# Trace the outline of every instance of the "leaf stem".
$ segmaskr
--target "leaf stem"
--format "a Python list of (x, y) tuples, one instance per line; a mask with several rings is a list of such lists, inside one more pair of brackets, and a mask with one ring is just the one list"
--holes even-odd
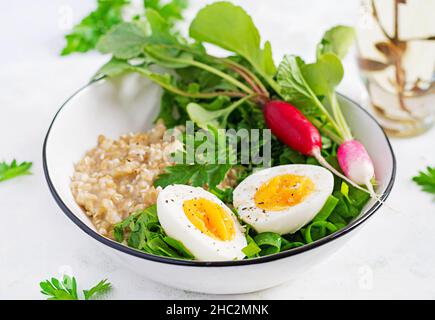
[(281, 88), (277, 82), (271, 77), (265, 77), (265, 78), (269, 84), (277, 94), (278, 95), (283, 99), (283, 96), (281, 92)]
[(311, 117), (309, 117), (310, 122), (315, 126), (325, 135), (332, 140), (338, 144), (340, 144), (344, 142), (342, 137), (341, 137), (336, 134), (331, 130), (325, 127), (325, 126), (322, 122), (315, 118)]
[[(243, 77), (246, 76), (249, 78), (244, 78), (252, 85), (250, 86), (254, 86), (258, 88), (260, 92), (259, 93), (263, 94), (269, 97), (269, 93), (260, 79), (252, 72), (248, 69), (242, 65), (227, 58), (221, 60), (223, 61), (223, 62), (231, 67)], [(253, 83), (252, 84), (248, 81), (253, 81)]]
[(340, 127), (336, 121), (330, 114), (328, 111), (308, 85), (306, 83), (306, 86), (313, 98), (317, 106), (322, 112), (323, 114), (328, 120), (334, 128), (335, 132), (336, 131), (342, 138), (343, 134)]
[(243, 92), (231, 91), (203, 92), (194, 93), (190, 93), (182, 90), (161, 80), (153, 73), (147, 70), (142, 68), (134, 67), (133, 70), (146, 77), (159, 85), (163, 88), (175, 94), (186, 97), (201, 99), (212, 99), (219, 96), (240, 97), (244, 97), (247, 95)]
[(334, 118), (336, 121), (341, 130), (344, 140), (350, 140), (354, 139), (348, 125), (342, 112), (336, 96), (335, 92), (333, 92), (328, 95), (328, 99), (330, 103)]
[(162, 55), (156, 52), (151, 52), (144, 49), (148, 54), (157, 58), (163, 61), (184, 64), (194, 66), (207, 71), (216, 75), (227, 81), (232, 84), (241, 89), (249, 94), (255, 93), (250, 88), (241, 82), (227, 74), (215, 68), (201, 62), (197, 61), (193, 59), (183, 59)]
[(199, 62), (195, 60), (188, 60), (180, 59), (179, 62), (189, 64), (210, 72), (222, 78), (232, 84), (236, 86), (244, 91), (249, 94), (253, 94), (255, 92), (254, 91), (244, 84), (236, 79), (221, 71), (217, 69), (203, 63)]

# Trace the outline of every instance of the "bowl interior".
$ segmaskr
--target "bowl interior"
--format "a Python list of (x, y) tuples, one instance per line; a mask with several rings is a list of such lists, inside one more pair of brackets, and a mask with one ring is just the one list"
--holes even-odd
[[(158, 113), (160, 104), (161, 89), (144, 78), (133, 73), (112, 79), (101, 79), (86, 86), (71, 97), (62, 107), (57, 114), (47, 135), (45, 146), (45, 166), (47, 177), (51, 183), (51, 187), (68, 210), (85, 224), (89, 228), (95, 231), (93, 225), (74, 200), (70, 188), (70, 181), (74, 168), (74, 164), (84, 156), (85, 152), (96, 145), (98, 136), (102, 134), (115, 139), (126, 133), (143, 131), (150, 128)], [(345, 115), (354, 134), (366, 147), (374, 163), (378, 185), (377, 192), (382, 193), (390, 186), (394, 177), (394, 156), (390, 145), (383, 131), (374, 119), (363, 109), (347, 98), (340, 95), (339, 99)], [(370, 200), (360, 215), (359, 220), (375, 204), (375, 200)]]
[(108, 80), (103, 79), (92, 83), (80, 90), (63, 105), (52, 124), (46, 143), (46, 156), (47, 172), (56, 191), (68, 209), (90, 228), (95, 230), (94, 226), (75, 201), (69, 187), (75, 164), (84, 156), (85, 152), (96, 146), (98, 137), (101, 133), (110, 138), (116, 139), (123, 134), (146, 130), (151, 127), (158, 113), (160, 104), (161, 89), (145, 78), (133, 74), (128, 76), (119, 77)]

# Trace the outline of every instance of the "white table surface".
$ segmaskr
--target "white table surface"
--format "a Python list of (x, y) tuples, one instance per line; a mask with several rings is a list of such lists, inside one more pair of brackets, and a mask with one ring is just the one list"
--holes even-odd
[[(78, 0), (36, 0), (0, 2), (0, 38), (2, 42), (0, 53), (0, 160), (34, 161), (33, 175), (0, 183), (0, 298), (41, 299), (38, 282), (66, 271), (75, 275), (81, 286), (87, 287), (103, 278), (109, 278), (115, 288), (107, 298), (120, 299), (205, 299), (217, 297), (181, 291), (157, 284), (130, 272), (111, 260), (94, 245), (94, 240), (87, 236), (64, 215), (51, 197), (43, 175), (41, 154), (44, 136), (54, 114), (64, 100), (87, 81), (107, 58), (93, 53), (62, 58), (58, 55), (64, 43), (62, 36), (68, 31), (69, 21), (75, 22), (92, 8), (92, 1)], [(269, 290), (240, 296), (220, 296), (220, 298), (276, 299), (344, 298), (435, 298), (435, 202), (431, 195), (423, 193), (410, 179), (416, 172), (435, 161), (435, 129), (424, 135), (410, 139), (392, 139), (398, 165), (396, 184), (387, 203), (401, 212), (394, 212), (384, 207), (367, 222), (361, 231), (338, 252), (326, 261), (291, 282)], [(358, 12), (358, 1), (340, 0), (245, 0), (240, 2), (252, 15), (265, 39), (271, 39), (277, 61), (287, 52), (300, 54), (309, 59), (313, 58), (315, 45), (325, 29), (337, 23), (350, 24), (355, 23)], [(339, 90), (360, 102), (365, 96), (353, 58), (346, 59), (346, 77)], [(191, 0), (192, 4), (187, 16), (191, 18), (204, 1)], [(72, 21), (67, 17), (72, 12)]]

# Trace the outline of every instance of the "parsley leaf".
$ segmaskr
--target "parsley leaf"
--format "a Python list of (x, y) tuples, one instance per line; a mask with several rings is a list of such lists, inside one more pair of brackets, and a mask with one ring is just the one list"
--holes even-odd
[(0, 182), (17, 177), (18, 176), (31, 174), (30, 170), (29, 169), (31, 168), (32, 164), (31, 162), (22, 162), (21, 164), (17, 164), (16, 160), (13, 160), (9, 166), (6, 162), (4, 162), (0, 163)]
[(413, 177), (412, 180), (421, 186), (422, 190), (429, 193), (435, 194), (435, 167), (430, 167), (428, 166), (426, 170), (428, 172), (420, 171), (418, 176)]
[(96, 10), (92, 12), (87, 16), (77, 25), (73, 29), (71, 33), (65, 36), (67, 42), (61, 53), (64, 56), (76, 52), (86, 52), (95, 48), (96, 45), (101, 36), (108, 32), (113, 26), (122, 22), (122, 9), (130, 2), (126, 0), (98, 0)]
[(233, 166), (229, 164), (175, 164), (177, 165), (167, 167), (164, 173), (158, 176), (158, 178), (154, 181), (154, 185), (157, 186), (165, 187), (172, 184), (189, 184), (193, 186), (202, 186), (206, 185), (212, 188), (216, 187), (225, 177), (226, 173)]
[[(232, 147), (225, 142), (227, 138), (223, 132), (210, 125), (206, 130), (199, 131), (204, 135), (202, 140), (194, 136), (194, 150), (188, 150), (196, 156), (192, 160), (185, 158), (186, 154), (186, 149), (179, 156), (183, 157), (187, 163), (179, 163), (165, 168), (165, 173), (159, 175), (154, 182), (154, 186), (159, 186), (163, 188), (169, 185), (176, 184), (186, 184), (197, 187), (206, 187), (210, 190), (214, 190), (219, 193), (224, 190), (218, 190), (217, 186), (223, 181), (226, 175), (233, 165), (232, 164), (236, 155)], [(185, 134), (184, 138), (186, 141), (187, 137)]]
[[(75, 278), (64, 274), (62, 281), (55, 278), (51, 278), (51, 280), (47, 280), (40, 283), (41, 293), (48, 296), (47, 300), (80, 300), (78, 295), (77, 288), (77, 283)], [(101, 281), (95, 286), (88, 290), (82, 290), (86, 301), (94, 297), (107, 293), (111, 289), (111, 285), (106, 279)]]
[(96, 285), (90, 289), (88, 290), (83, 290), (83, 295), (84, 293), (85, 300), (89, 300), (94, 297), (100, 296), (106, 293), (112, 289), (111, 285), (106, 278), (105, 280), (102, 280)]
[(45, 295), (49, 296), (48, 300), (78, 300), (77, 289), (77, 284), (75, 279), (73, 276), (72, 278), (67, 275), (64, 275), (62, 282), (55, 278), (51, 278), (51, 282), (50, 279), (40, 283), (40, 288), (42, 289), (41, 293)]

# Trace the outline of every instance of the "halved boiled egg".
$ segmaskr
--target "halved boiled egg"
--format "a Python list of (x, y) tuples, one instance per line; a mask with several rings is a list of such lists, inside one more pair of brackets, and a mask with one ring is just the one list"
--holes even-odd
[(275, 232), (281, 234), (294, 233), (312, 220), (321, 209), (333, 190), (334, 180), (332, 173), (323, 167), (311, 165), (283, 165), (262, 170), (251, 175), (239, 184), (233, 193), (233, 201), (241, 219), (252, 226), (258, 232)]
[(242, 227), (232, 211), (220, 200), (214, 195), (201, 188), (184, 185), (172, 185), (163, 189), (159, 194), (157, 200), (157, 210), (158, 218), (163, 228), (168, 235), (182, 242), (187, 249), (199, 260), (207, 261), (236, 260), (245, 258), (242, 250), (247, 244)]

